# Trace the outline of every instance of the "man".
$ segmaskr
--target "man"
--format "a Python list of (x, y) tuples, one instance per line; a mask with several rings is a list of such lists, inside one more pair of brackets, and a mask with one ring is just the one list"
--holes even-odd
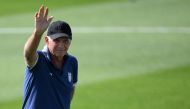
[[(77, 84), (78, 63), (76, 58), (68, 54), (67, 52), (71, 43), (72, 37), (72, 33), (69, 24), (63, 21), (58, 21), (54, 22), (49, 26), (50, 22), (52, 21), (53, 17), (48, 17), (48, 8), (41, 6), (39, 10), (35, 16), (35, 27), (33, 33), (27, 41), (24, 48), (24, 55), (25, 61), (27, 65), (25, 73), (24, 88), (24, 99), (22, 109), (70, 109), (70, 104), (74, 93), (75, 87), (76, 82)], [(47, 35), (45, 38), (46, 45), (42, 51), (37, 50), (39, 44), (43, 34), (48, 27)]]

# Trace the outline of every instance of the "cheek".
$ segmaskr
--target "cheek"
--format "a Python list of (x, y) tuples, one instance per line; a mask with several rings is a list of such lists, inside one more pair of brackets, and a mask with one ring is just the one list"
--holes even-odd
[(55, 47), (55, 44), (51, 42), (47, 43), (47, 45), (50, 51), (54, 51)]
[(64, 46), (66, 50), (68, 50), (70, 45), (66, 45)]

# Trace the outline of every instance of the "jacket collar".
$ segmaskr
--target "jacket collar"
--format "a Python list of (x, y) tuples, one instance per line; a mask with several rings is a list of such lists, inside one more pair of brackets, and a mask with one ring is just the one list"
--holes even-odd
[[(52, 62), (51, 54), (47, 46), (48, 45), (45, 45), (42, 50), (42, 51), (47, 59), (48, 59), (48, 61)], [(68, 53), (64, 56), (64, 61), (68, 55)]]

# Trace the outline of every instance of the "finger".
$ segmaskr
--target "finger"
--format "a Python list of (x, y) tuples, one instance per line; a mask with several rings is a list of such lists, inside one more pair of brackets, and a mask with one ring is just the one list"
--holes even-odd
[(35, 15), (35, 21), (37, 21), (38, 17), (38, 12), (36, 12)]
[(36, 18), (38, 16), (38, 12), (36, 12), (35, 15)]
[(50, 17), (49, 17), (47, 21), (49, 25), (53, 19), (53, 16), (52, 16)]
[(47, 19), (48, 13), (48, 8), (46, 7), (44, 14), (44, 18)]
[(40, 8), (38, 14), (39, 12), (38, 17), (43, 17), (44, 13), (44, 7), (43, 4)]

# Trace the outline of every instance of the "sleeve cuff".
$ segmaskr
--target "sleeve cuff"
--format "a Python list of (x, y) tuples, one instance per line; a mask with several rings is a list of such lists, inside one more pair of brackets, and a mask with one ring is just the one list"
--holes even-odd
[(34, 68), (36, 65), (38, 61), (39, 57), (38, 53), (37, 56), (37, 58), (33, 66), (30, 67), (27, 65), (30, 70)]

